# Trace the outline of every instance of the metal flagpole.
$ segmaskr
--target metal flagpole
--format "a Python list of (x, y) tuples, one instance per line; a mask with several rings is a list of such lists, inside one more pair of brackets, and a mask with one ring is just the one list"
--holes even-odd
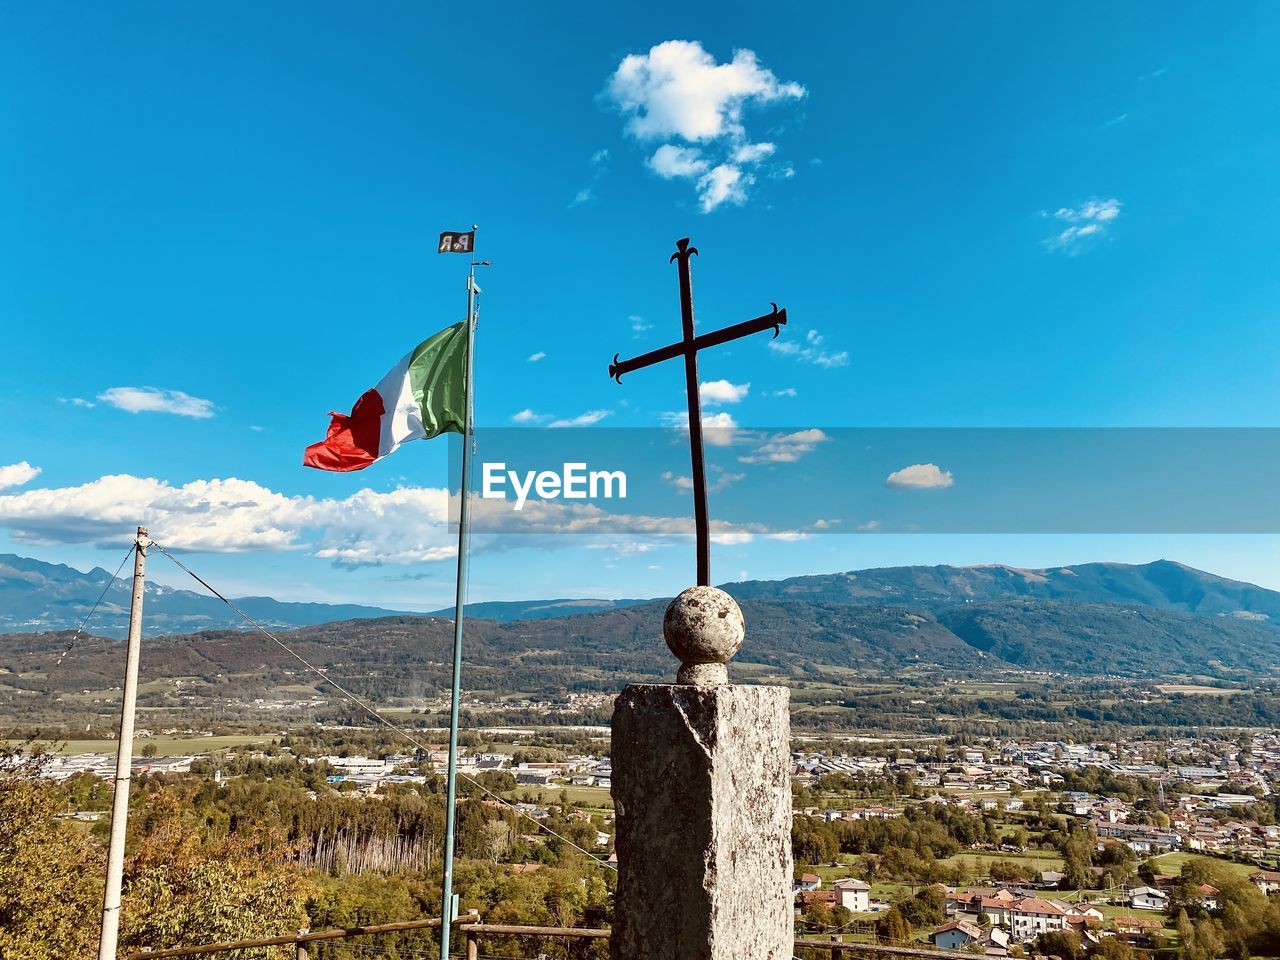
[(475, 254), (474, 233), (478, 228), (474, 223), (470, 270), (467, 279), (467, 304), (468, 336), (465, 370), (464, 426), (460, 494), (452, 686), (447, 776), (447, 789), (441, 921), (441, 960), (447, 960), (450, 949), (451, 924), (454, 918), (453, 871), (456, 811), (456, 783), (463, 630), (466, 592), (469, 504), (470, 497), (469, 482), (473, 424), (473, 363), (475, 320)]
[(123, 690), (106, 880), (103, 902), (98, 960), (116, 960), (121, 904), (121, 892), (131, 775), (132, 751), (140, 654), (140, 641), (144, 592), (146, 551), (149, 541), (147, 527), (138, 526), (136, 533), (135, 563), (126, 656), (126, 666)]

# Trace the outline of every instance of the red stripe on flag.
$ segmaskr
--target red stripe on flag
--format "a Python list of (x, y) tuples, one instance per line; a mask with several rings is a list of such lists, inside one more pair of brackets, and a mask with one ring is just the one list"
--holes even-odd
[(307, 447), (303, 459), (303, 465), (327, 471), (347, 472), (363, 469), (378, 459), (381, 430), (381, 419), (385, 411), (382, 396), (374, 389), (370, 389), (359, 398), (349, 416), (331, 412), (331, 420), (325, 440)]

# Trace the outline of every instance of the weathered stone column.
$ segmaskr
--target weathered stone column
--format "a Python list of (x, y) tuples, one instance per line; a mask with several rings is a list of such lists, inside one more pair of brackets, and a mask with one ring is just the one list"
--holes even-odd
[(745, 636), (742, 615), (733, 598), (713, 587), (697, 587), (684, 591), (666, 610), (663, 637), (682, 662), (677, 684), (639, 684), (626, 687), (616, 703), (612, 730), (613, 796), (617, 818), (618, 879), (611, 947), (613, 960), (790, 960), (793, 954), (789, 693), (785, 688), (728, 685), (726, 664)]

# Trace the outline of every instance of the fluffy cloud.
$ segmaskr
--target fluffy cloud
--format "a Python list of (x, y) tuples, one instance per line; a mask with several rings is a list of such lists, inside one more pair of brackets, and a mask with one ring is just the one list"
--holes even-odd
[(673, 40), (654, 45), (648, 53), (625, 56), (609, 80), (604, 95), (626, 119), (626, 132), (641, 141), (665, 140), (648, 159), (648, 166), (661, 177), (690, 179), (695, 183), (704, 213), (726, 203), (743, 204), (756, 177), (752, 171), (776, 152), (774, 143), (749, 141), (743, 119), (746, 106), (804, 98), (806, 90), (796, 83), (782, 81), (749, 50), (736, 50), (731, 61), (721, 64), (697, 42)]
[(1043, 241), (1050, 250), (1059, 250), (1074, 254), (1080, 251), (1085, 243), (1102, 235), (1119, 215), (1122, 204), (1116, 198), (1104, 199), (1092, 198), (1077, 208), (1064, 207), (1052, 212), (1042, 210), (1041, 215), (1065, 225), (1059, 232)]
[[(707, 445), (721, 447), (730, 446), (738, 439), (738, 425), (732, 415), (726, 412), (711, 414), (703, 414), (701, 418), (704, 440)], [(661, 416), (664, 426), (688, 431), (689, 419), (687, 411), (663, 412)]]
[(747, 396), (751, 383), (736, 385), (727, 380), (707, 381), (701, 383), (699, 389), (700, 398), (703, 403), (710, 405), (730, 403), (738, 403)]
[(683, 147), (671, 144), (665, 144), (657, 149), (647, 162), (650, 169), (665, 179), (684, 177), (697, 177), (706, 171), (708, 165), (706, 160), (702, 158), (701, 151), (695, 148)]
[(525, 408), (512, 416), (513, 422), (521, 424), (530, 424), (542, 422), (549, 419), (549, 415), (537, 413), (530, 408)]
[[(719, 471), (707, 486), (708, 492), (718, 492), (745, 478), (745, 473), (731, 473)], [(662, 475), (663, 480), (675, 486), (677, 490), (688, 491), (693, 490), (693, 481), (691, 477), (676, 474), (670, 471), (666, 471)], [(713, 465), (712, 470), (717, 470)]]
[(551, 428), (560, 428), (581, 427), (593, 425), (611, 414), (609, 410), (598, 409), (585, 412), (574, 417), (555, 420), (548, 425)]
[(8, 528), (14, 540), (32, 544), (89, 543), (112, 547), (127, 539), (133, 527), (145, 523), (160, 544), (176, 549), (220, 553), (305, 550), (341, 565), (422, 563), (450, 558), (456, 551), (447, 527), (448, 492), (440, 488), (404, 488), (383, 494), (365, 489), (343, 499), (286, 496), (252, 481), (231, 478), (194, 481), (181, 485), (126, 474), (108, 476), (74, 487), (32, 490), (0, 497), (0, 524)]
[(13, 464), (0, 466), (0, 489), (5, 489), (26, 484), (41, 473), (41, 468), (31, 466), (26, 460)]
[(936, 489), (951, 487), (955, 483), (952, 471), (943, 471), (935, 463), (914, 464), (888, 474), (885, 482), (888, 487), (900, 490)]
[(212, 401), (195, 397), (181, 391), (146, 386), (142, 387), (123, 386), (110, 388), (98, 395), (97, 399), (109, 405), (130, 413), (153, 412), (165, 413), (201, 419), (214, 417), (214, 406)]
[(826, 368), (844, 367), (849, 363), (849, 355), (847, 351), (832, 351), (824, 346), (825, 338), (815, 330), (811, 329), (805, 335), (803, 344), (787, 339), (777, 339), (768, 341), (769, 348), (780, 354), (791, 357)]
[(771, 435), (758, 445), (753, 452), (739, 457), (739, 461), (748, 464), (777, 463), (788, 463), (795, 462), (815, 449), (819, 444), (831, 440), (821, 429), (811, 428), (790, 433)]
[(546, 358), (546, 352), (539, 351), (532, 354), (527, 358), (527, 362), (534, 363)]

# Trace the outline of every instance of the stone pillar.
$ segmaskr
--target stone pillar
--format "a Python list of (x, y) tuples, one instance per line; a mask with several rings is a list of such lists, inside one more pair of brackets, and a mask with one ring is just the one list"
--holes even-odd
[(664, 637), (682, 662), (677, 684), (639, 684), (626, 687), (616, 703), (612, 730), (613, 796), (617, 819), (618, 880), (611, 943), (612, 960), (790, 960), (793, 954), (789, 693), (785, 688), (728, 685), (726, 665), (745, 635), (741, 613), (730, 596), (712, 587), (694, 587), (675, 598), (664, 619)]

